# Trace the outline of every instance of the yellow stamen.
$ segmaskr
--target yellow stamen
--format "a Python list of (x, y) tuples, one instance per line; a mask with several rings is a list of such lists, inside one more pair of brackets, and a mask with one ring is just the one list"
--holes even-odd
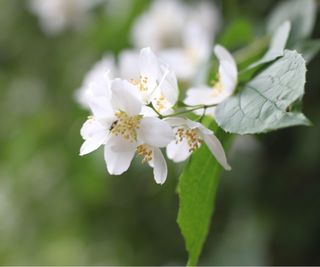
[(160, 112), (167, 109), (168, 103), (168, 101), (162, 93), (161, 93), (160, 97), (157, 98), (155, 104), (155, 109), (159, 112)]
[(142, 156), (143, 156), (142, 164), (143, 163), (153, 160), (152, 159), (152, 151), (148, 146), (144, 145), (141, 145), (137, 147), (136, 152), (138, 154)]
[(189, 147), (189, 152), (193, 152), (199, 148), (203, 142), (202, 138), (199, 136), (196, 129), (192, 129), (180, 128), (176, 130), (176, 144), (180, 143), (184, 140), (182, 139), (186, 139)]
[(148, 91), (148, 80), (149, 78), (145, 76), (140, 76), (140, 78), (138, 79), (131, 79), (130, 82), (140, 90), (138, 91), (144, 92)]
[(212, 92), (212, 96), (215, 97), (216, 97), (222, 93), (223, 93), (224, 89), (224, 87), (221, 82), (220, 77), (220, 76), (221, 75), (217, 74), (217, 80), (211, 82), (213, 91)]
[(139, 129), (140, 122), (142, 117), (140, 115), (132, 116), (128, 116), (126, 112), (121, 111), (117, 111), (115, 115), (116, 115), (117, 119), (112, 125), (110, 129), (111, 133), (116, 136), (120, 136), (127, 140), (131, 142), (133, 142), (137, 140), (137, 129)]

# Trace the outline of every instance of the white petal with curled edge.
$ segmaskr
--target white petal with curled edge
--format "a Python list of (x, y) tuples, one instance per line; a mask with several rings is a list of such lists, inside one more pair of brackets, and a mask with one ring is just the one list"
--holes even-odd
[(80, 154), (81, 156), (89, 153), (95, 150), (100, 147), (100, 146), (106, 142), (108, 134), (108, 130), (102, 125), (97, 121), (93, 119), (90, 119), (85, 122), (80, 131), (81, 135), (85, 140), (80, 149)]
[(136, 87), (127, 81), (125, 80), (117, 79), (113, 81), (111, 89), (112, 93), (112, 104), (115, 111), (119, 111), (120, 110), (125, 112), (130, 116), (134, 116), (139, 114), (141, 110), (142, 106), (142, 102), (139, 98)]
[(213, 88), (211, 88), (206, 86), (202, 86), (198, 88), (195, 88), (197, 87), (191, 88), (187, 91), (187, 96), (184, 101), (184, 103), (191, 106), (200, 105), (211, 105), (216, 104), (213, 98)]
[(214, 52), (218, 59), (220, 64), (219, 69), (220, 81), (226, 91), (230, 94), (232, 94), (236, 86), (237, 82), (237, 78), (238, 72), (236, 63), (234, 59), (230, 53), (223, 47), (220, 45), (216, 45), (214, 48)]
[(203, 136), (204, 140), (212, 154), (213, 154), (219, 163), (227, 170), (231, 170), (231, 168), (227, 161), (225, 153), (221, 143), (220, 142), (217, 137), (213, 134), (204, 134)]
[(173, 160), (175, 162), (181, 162), (186, 160), (191, 154), (190, 150), (189, 152), (189, 147), (186, 139), (184, 139), (180, 142), (178, 143), (177, 144), (175, 140), (170, 142), (167, 147), (166, 150), (167, 155), (169, 159)]
[(137, 131), (138, 133), (138, 137), (143, 143), (156, 147), (164, 147), (168, 145), (168, 143), (174, 139), (174, 134), (172, 128), (164, 121), (154, 117), (145, 117), (143, 118), (142, 118), (140, 123), (140, 127)]
[(100, 147), (103, 143), (106, 136), (101, 139), (89, 139), (85, 140), (81, 147), (80, 146), (80, 151), (79, 155), (82, 156), (90, 153), (94, 151)]
[(160, 149), (158, 148), (153, 148), (153, 155), (152, 164), (153, 168), (154, 178), (157, 184), (163, 184), (166, 180), (168, 172), (167, 168), (167, 164), (163, 155)]
[(106, 146), (105, 145), (104, 156), (108, 172), (112, 175), (119, 175), (127, 171), (135, 154), (135, 150), (122, 152), (117, 152), (113, 151), (110, 147)]

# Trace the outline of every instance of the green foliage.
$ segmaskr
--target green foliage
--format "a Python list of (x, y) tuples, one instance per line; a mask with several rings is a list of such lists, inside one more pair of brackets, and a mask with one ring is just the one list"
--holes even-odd
[[(0, 125), (0, 218), (0, 265), (181, 265), (185, 257), (183, 242), (175, 223), (177, 207), (177, 202), (174, 191), (181, 166), (170, 165), (170, 176), (163, 188), (155, 185), (149, 168), (136, 163), (124, 177), (108, 177), (104, 168), (103, 155), (98, 153), (82, 158), (77, 156), (82, 140), (79, 134), (79, 129), (88, 112), (79, 109), (73, 98), (74, 90), (80, 86), (83, 77), (94, 62), (107, 52), (116, 53), (129, 46), (129, 32), (133, 21), (151, 1), (147, 0), (123, 1), (123, 16), (108, 6), (109, 12), (102, 8), (95, 10), (89, 25), (76, 31), (70, 29), (58, 36), (48, 37), (39, 28), (38, 19), (27, 10), (28, 1), (4, 0), (0, 2), (1, 33), (0, 38)], [(234, 172), (228, 172), (230, 180), (223, 180), (221, 199), (219, 207), (225, 214), (215, 214), (215, 227), (224, 238), (235, 242), (238, 247), (224, 247), (214, 230), (214, 239), (207, 245), (210, 252), (203, 259), (206, 264), (213, 265), (221, 252), (219, 265), (230, 265), (230, 252), (233, 262), (248, 265), (257, 265), (255, 259), (262, 253), (271, 257), (258, 260), (265, 265), (301, 265), (306, 262), (318, 266), (319, 220), (315, 215), (319, 206), (319, 179), (318, 170), (320, 121), (316, 121), (316, 127), (288, 132), (279, 132), (260, 140), (268, 150), (268, 155), (263, 154), (263, 160), (259, 160), (260, 151), (252, 151), (248, 157), (242, 150), (233, 159)], [(205, 146), (194, 154), (179, 181), (180, 203), (179, 222), (190, 256), (189, 265), (196, 264), (205, 240), (214, 208), (220, 173), (220, 168)], [(232, 14), (232, 21), (217, 41), (232, 50), (253, 43), (254, 33), (264, 20), (261, 6), (272, 1), (249, 1), (245, 3), (231, 0), (228, 6), (236, 10), (241, 17)], [(283, 11), (281, 20), (273, 29), (289, 18), (293, 20), (293, 36), (290, 41), (290, 48), (295, 47), (308, 62), (317, 52), (320, 47), (319, 40), (301, 40), (310, 35), (316, 8), (310, 8), (313, 1), (301, 0), (288, 0)], [(310, 117), (319, 118), (319, 90), (314, 90), (320, 82), (317, 67), (309, 70), (311, 93), (305, 106)], [(267, 40), (263, 40), (241, 54), (247, 66), (256, 60), (267, 48)], [(253, 235), (249, 217), (246, 213), (256, 216), (257, 221), (265, 223), (265, 214), (273, 225), (265, 230), (259, 226)], [(260, 247), (255, 241), (246, 243), (246, 238), (259, 236), (259, 232), (267, 236)], [(220, 129), (217, 134), (224, 145), (228, 138)], [(292, 112), (301, 109), (299, 99), (290, 108)], [(291, 5), (303, 4), (291, 14)], [(239, 253), (239, 242), (247, 253)], [(250, 8), (246, 15), (245, 6), (250, 2)], [(236, 226), (230, 231), (230, 223)], [(248, 62), (247, 56), (254, 54)], [(242, 229), (250, 229), (249, 233)]]
[[(292, 45), (309, 36), (313, 27), (315, 14), (313, 1), (307, 1), (305, 9), (301, 7), (301, 0), (280, 5), (272, 14), (268, 26), (268, 30), (272, 35), (269, 48), (261, 59), (254, 62), (255, 58), (265, 50), (268, 37), (261, 38), (248, 47), (237, 52), (235, 56), (242, 66), (248, 66), (239, 78), (241, 82), (247, 82), (237, 95), (229, 98), (218, 106), (216, 112), (216, 120), (220, 127), (227, 132), (242, 134), (249, 134), (265, 132), (295, 125), (310, 125), (309, 121), (301, 112), (301, 99), (304, 93), (306, 67), (306, 63), (302, 56), (295, 51), (285, 50), (289, 39)], [(178, 223), (185, 241), (185, 245), (189, 255), (188, 265), (192, 266), (197, 264), (207, 235), (214, 207), (221, 167), (213, 158), (206, 147), (201, 147), (191, 158), (180, 177), (178, 188), (180, 206), (178, 216)], [(220, 43), (230, 48), (237, 48), (252, 38), (252, 30), (245, 20), (238, 20), (227, 27), (224, 33), (219, 39)], [(304, 42), (300, 47), (307, 59), (311, 59), (317, 52), (319, 48), (317, 42), (310, 43)], [(224, 144), (229, 140), (225, 133), (221, 140)], [(304, 15), (308, 17), (300, 26), (299, 22)], [(291, 23), (288, 19), (292, 20), (294, 31), (290, 35)], [(272, 63), (259, 73), (256, 71)]]
[(252, 80), (237, 94), (229, 98), (218, 106), (216, 112), (216, 118), (218, 125), (228, 132), (242, 134), (249, 134), (265, 132), (291, 126), (300, 125), (309, 125), (309, 121), (302, 113), (296, 112), (290, 112), (290, 105), (297, 100), (303, 97), (304, 91), (306, 69), (305, 62), (301, 55), (294, 51), (285, 50), (284, 56), (269, 66)]
[[(221, 169), (221, 165), (216, 161), (207, 147), (203, 145), (200, 149), (193, 154), (179, 179), (178, 189), (179, 197), (179, 210), (177, 222), (178, 222), (181, 232), (185, 240), (185, 245), (189, 255), (187, 266), (193, 266), (197, 264), (204, 243), (207, 235), (214, 207)], [(226, 145), (229, 141), (232, 135), (226, 135), (220, 128), (216, 133), (223, 145)]]
[(226, 27), (221, 35), (218, 39), (218, 43), (230, 49), (238, 48), (248, 43), (253, 40), (254, 36), (252, 24), (248, 19), (242, 18), (239, 18), (235, 19)]

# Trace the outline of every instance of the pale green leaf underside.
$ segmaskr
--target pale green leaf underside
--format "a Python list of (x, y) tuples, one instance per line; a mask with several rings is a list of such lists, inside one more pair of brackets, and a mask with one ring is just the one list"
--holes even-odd
[(285, 50), (283, 57), (279, 59), (269, 66), (241, 89), (239, 93), (229, 98), (218, 106), (216, 110), (216, 120), (220, 127), (228, 132), (242, 134), (249, 134), (260, 133), (296, 125), (310, 125), (309, 120), (301, 113), (287, 111), (288, 107), (294, 102), (302, 97), (304, 93), (305, 77), (306, 72), (305, 61), (300, 54), (295, 51)]
[[(221, 167), (214, 158), (206, 146), (202, 146), (199, 150), (194, 153), (191, 158), (180, 177), (178, 186), (179, 202), (179, 211), (177, 221), (185, 241), (185, 245), (189, 255), (188, 266), (192, 266), (196, 265), (206, 238), (210, 224), (212, 214), (214, 209), (214, 205)], [(221, 142), (225, 141), (231, 135), (220, 137)]]
[(252, 64), (247, 68), (250, 69), (262, 64), (268, 63), (276, 59), (281, 56), (283, 56), (287, 41), (289, 36), (291, 25), (289, 21), (286, 21), (280, 25), (275, 31), (272, 36), (269, 49), (268, 50), (262, 58), (258, 61)]

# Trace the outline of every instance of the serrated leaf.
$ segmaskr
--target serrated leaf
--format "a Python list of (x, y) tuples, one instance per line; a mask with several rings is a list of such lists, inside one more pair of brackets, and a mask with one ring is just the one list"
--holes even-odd
[[(179, 209), (177, 221), (185, 241), (186, 250), (188, 251), (189, 257), (187, 265), (189, 266), (193, 266), (197, 264), (203, 245), (207, 236), (214, 207), (221, 168), (206, 146), (202, 146), (199, 150), (194, 153), (189, 161), (180, 177), (178, 186), (179, 202)], [(223, 145), (227, 143), (231, 137), (231, 135), (227, 135), (220, 130), (220, 134), (216, 133)]]
[(267, 28), (270, 33), (274, 32), (283, 22), (287, 20), (291, 21), (292, 25), (292, 34), (290, 35), (289, 42), (292, 45), (303, 39), (308, 38), (311, 34), (314, 27), (317, 9), (316, 4), (314, 0), (286, 0), (288, 1), (281, 2), (274, 10), (270, 16), (267, 23)]
[(231, 97), (219, 105), (216, 110), (216, 120), (219, 126), (228, 132), (242, 134), (249, 134), (260, 133), (296, 125), (310, 125), (309, 120), (301, 113), (288, 111), (290, 105), (303, 96), (304, 90), (306, 70), (305, 61), (302, 56), (295, 51), (285, 50), (284, 56), (276, 61), (259, 74), (252, 80), (244, 86), (244, 87), (238, 94)]
[(260, 65), (268, 63), (278, 58), (279, 57), (283, 56), (286, 45), (289, 35), (291, 27), (291, 25), (289, 21), (285, 21), (279, 26), (273, 34), (271, 40), (269, 49), (267, 51), (263, 57), (258, 61), (252, 64), (247, 69), (251, 69), (256, 67)]

